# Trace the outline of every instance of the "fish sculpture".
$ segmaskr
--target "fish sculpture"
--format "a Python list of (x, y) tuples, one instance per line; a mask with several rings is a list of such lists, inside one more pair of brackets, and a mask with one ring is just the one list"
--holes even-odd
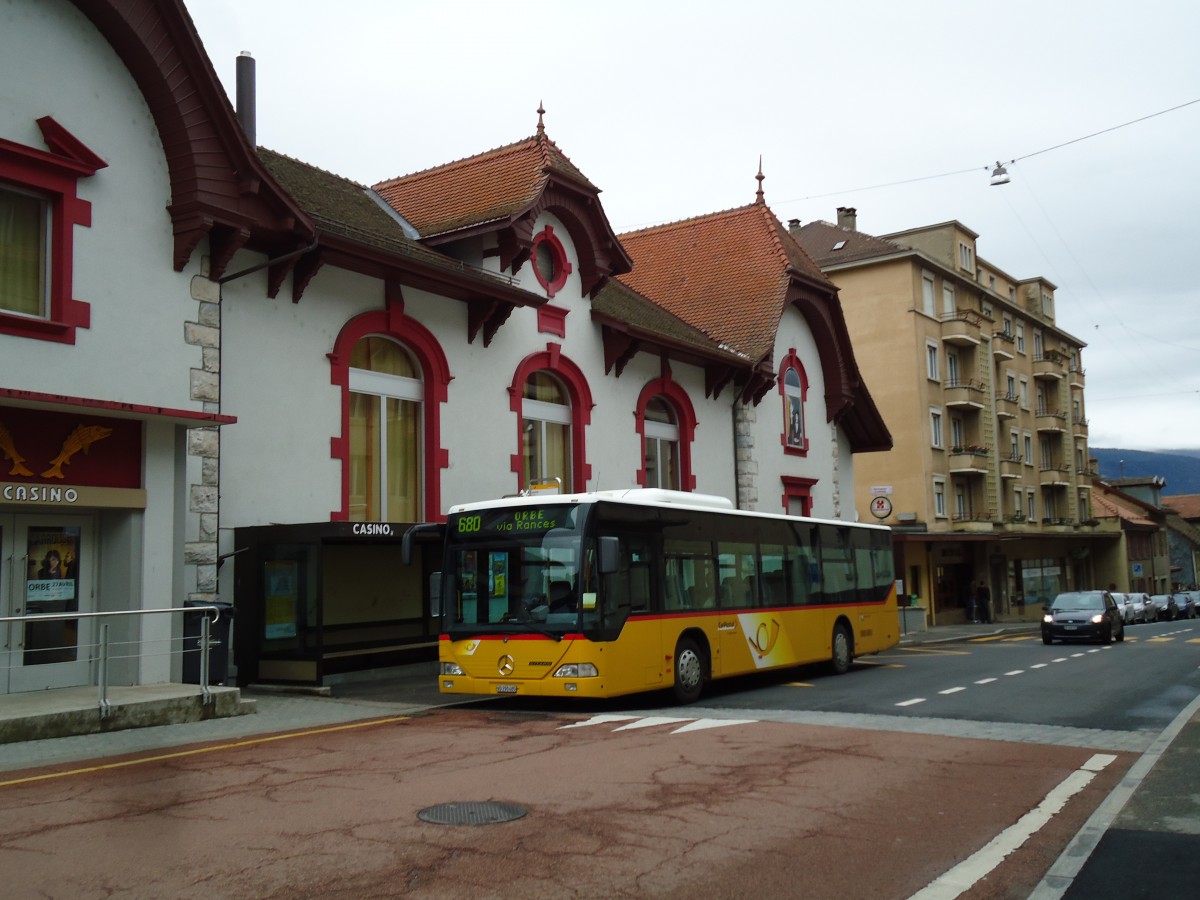
[(0, 452), (13, 464), (8, 475), (13, 476), (29, 476), (33, 474), (28, 468), (23, 465), (25, 459), (17, 451), (13, 440), (10, 434), (4, 426), (0, 423)]
[(50, 478), (64, 478), (62, 471), (63, 465), (67, 464), (75, 454), (82, 450), (86, 454), (89, 450), (91, 445), (108, 437), (112, 433), (112, 429), (101, 426), (85, 426), (81, 425), (76, 427), (64, 442), (58, 456), (53, 460), (50, 468), (42, 473), (41, 477)]

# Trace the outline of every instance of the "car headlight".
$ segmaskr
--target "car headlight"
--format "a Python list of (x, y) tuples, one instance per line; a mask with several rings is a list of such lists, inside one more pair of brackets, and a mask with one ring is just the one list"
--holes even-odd
[(553, 677), (562, 678), (573, 678), (598, 677), (598, 671), (596, 665), (589, 663), (579, 663), (577, 664), (567, 664), (560, 667), (555, 671)]
[(451, 662), (440, 662), (440, 675), (461, 676), (465, 675), (464, 670), (457, 663)]
[(1094, 624), (1101, 624), (1104, 620), (1103, 614), (1097, 614), (1091, 617), (1091, 622)]
[(1054, 620), (1053, 616), (1050, 614), (1044, 614), (1042, 621), (1047, 624), (1053, 624)]

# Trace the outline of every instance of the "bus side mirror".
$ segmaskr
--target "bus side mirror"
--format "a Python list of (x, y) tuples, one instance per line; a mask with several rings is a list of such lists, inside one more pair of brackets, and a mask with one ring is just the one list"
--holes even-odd
[(617, 573), (620, 568), (620, 548), (619, 539), (614, 536), (600, 536), (598, 540), (598, 567), (600, 575), (609, 575)]
[(422, 523), (411, 526), (403, 535), (401, 546), (401, 561), (403, 565), (411, 565), (413, 552), (413, 542), (426, 535), (433, 535), (438, 541), (445, 541), (445, 523)]
[(441, 615), (441, 571), (432, 573), (429, 577), (430, 611), (433, 618), (438, 619)]

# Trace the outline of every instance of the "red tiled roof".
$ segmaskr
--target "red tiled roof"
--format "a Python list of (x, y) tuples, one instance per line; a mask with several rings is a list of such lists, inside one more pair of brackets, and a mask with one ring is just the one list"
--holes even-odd
[(1188, 520), (1200, 518), (1200, 494), (1162, 496), (1162, 504), (1175, 510), (1181, 518)]
[(1140, 510), (1132, 509), (1124, 506), (1115, 501), (1112, 496), (1101, 492), (1093, 492), (1093, 510), (1097, 517), (1110, 518), (1116, 517), (1134, 524), (1154, 526), (1154, 522), (1142, 515)]
[(681, 319), (755, 361), (771, 353), (791, 278), (797, 273), (834, 291), (834, 287), (764, 203), (754, 204), (621, 235), (619, 239), (634, 261), (633, 271), (620, 277), (623, 282)]
[(426, 238), (493, 221), (512, 219), (528, 209), (540, 197), (552, 175), (562, 177), (595, 194), (599, 191), (543, 132), (527, 139), (433, 168), (381, 182), (372, 187)]

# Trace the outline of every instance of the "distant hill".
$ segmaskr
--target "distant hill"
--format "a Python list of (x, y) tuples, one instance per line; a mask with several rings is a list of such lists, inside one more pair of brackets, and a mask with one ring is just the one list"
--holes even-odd
[(1089, 447), (1090, 454), (1097, 460), (1101, 478), (1110, 478), (1145, 476), (1160, 476), (1165, 479), (1164, 495), (1200, 494), (1200, 449), (1181, 449), (1158, 451), (1148, 451)]

